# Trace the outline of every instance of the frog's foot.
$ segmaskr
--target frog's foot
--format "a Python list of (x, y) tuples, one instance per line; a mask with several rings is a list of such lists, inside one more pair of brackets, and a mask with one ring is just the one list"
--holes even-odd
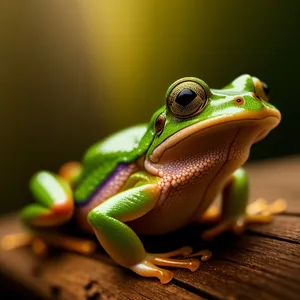
[(0, 242), (1, 249), (8, 251), (18, 248), (27, 246), (31, 246), (34, 253), (40, 256), (45, 256), (48, 252), (48, 246), (44, 241), (39, 238), (36, 237), (29, 233), (18, 233), (14, 234), (10, 234), (3, 236)]
[(9, 234), (4, 236), (1, 240), (1, 248), (7, 251), (26, 246), (31, 246), (34, 252), (39, 255), (43, 255), (47, 254), (49, 247), (57, 248), (86, 255), (94, 253), (96, 251), (97, 245), (94, 241), (60, 234), (61, 233), (52, 233), (42, 234), (41, 236), (29, 233), (23, 233)]
[(246, 209), (246, 214), (243, 216), (239, 216), (233, 219), (225, 219), (217, 225), (211, 229), (206, 230), (201, 234), (202, 238), (206, 240), (210, 240), (223, 233), (227, 231), (232, 231), (236, 234), (242, 233), (245, 229), (246, 225), (256, 223), (268, 223), (272, 221), (272, 216), (280, 213), (284, 211), (287, 207), (286, 203), (283, 199), (279, 199), (270, 204), (267, 204), (266, 200), (262, 198), (259, 198), (248, 206)]
[[(200, 261), (197, 259), (193, 259), (189, 258), (191, 257), (201, 256), (201, 260), (204, 261), (210, 258), (211, 254), (208, 250), (203, 250), (196, 253), (192, 254), (193, 250), (191, 247), (182, 247), (182, 248), (169, 252), (165, 253), (155, 254), (148, 253), (144, 260), (130, 267), (131, 270), (140, 275), (147, 277), (157, 277), (163, 285), (171, 281), (173, 277), (173, 273), (168, 270), (159, 268), (158, 266), (164, 266), (171, 267), (184, 268), (188, 269), (193, 272), (197, 270), (200, 265)], [(178, 256), (183, 256), (183, 259), (179, 259), (171, 258)]]
[(41, 239), (46, 245), (56, 248), (81, 254), (88, 255), (95, 253), (95, 252), (97, 248), (97, 244), (96, 242), (92, 240), (75, 237), (64, 234), (58, 233), (55, 233), (47, 235), (43, 235)]
[[(285, 211), (287, 207), (286, 201), (283, 199), (278, 199), (269, 205), (266, 200), (263, 198), (258, 198), (257, 200), (247, 206), (246, 211), (247, 218), (248, 222), (255, 223), (264, 223), (271, 221), (273, 215), (281, 213)], [(268, 218), (269, 216), (269, 221), (268, 220), (267, 216)]]
[(27, 246), (31, 244), (33, 240), (33, 236), (31, 234), (22, 232), (22, 233), (9, 234), (5, 235), (1, 238), (0, 244), (1, 248), (2, 249), (7, 251), (22, 247)]

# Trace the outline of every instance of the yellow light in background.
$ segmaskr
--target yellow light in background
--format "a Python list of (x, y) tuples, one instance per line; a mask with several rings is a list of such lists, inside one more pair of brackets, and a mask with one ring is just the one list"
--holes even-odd
[[(197, 48), (195, 40), (201, 40), (202, 31), (201, 26), (194, 27), (204, 22), (205, 11), (200, 8), (202, 4), (192, 0), (183, 2), (177, 1), (149, 1), (127, 0), (100, 1), (93, 0), (89, 1), (80, 1), (79, 9), (82, 17), (85, 30), (87, 52), (88, 58), (96, 79), (96, 83), (101, 90), (102, 97), (105, 88), (106, 98), (97, 101), (104, 101), (107, 112), (114, 121), (112, 127), (116, 129), (129, 124), (128, 118), (132, 118), (136, 123), (138, 111), (141, 120), (147, 121), (151, 115), (164, 101), (164, 94), (169, 84), (180, 77), (196, 75), (192, 70), (196, 68), (192, 58), (199, 58), (207, 50), (204, 46)], [(123, 117), (127, 117), (127, 122), (123, 121)], [(203, 63), (205, 64), (205, 56), (203, 55)]]
[[(123, 100), (129, 97), (125, 94), (135, 89), (138, 77), (136, 75), (145, 70), (145, 65), (150, 57), (151, 49), (147, 45), (146, 39), (149, 34), (149, 30), (147, 22), (143, 22), (143, 5), (136, 5), (138, 1), (82, 1), (81, 6), (87, 38), (87, 49), (89, 61), (96, 76), (96, 80), (99, 86), (107, 88), (109, 101), (106, 102), (108, 109), (113, 109), (117, 106), (117, 110), (121, 110), (126, 107), (126, 101)], [(112, 97), (109, 96), (109, 92), (114, 93)]]

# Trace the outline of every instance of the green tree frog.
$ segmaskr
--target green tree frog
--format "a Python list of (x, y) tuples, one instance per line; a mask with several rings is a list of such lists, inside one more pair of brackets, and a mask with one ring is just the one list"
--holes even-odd
[[(218, 220), (215, 226), (202, 233), (202, 239), (211, 239), (225, 231), (232, 230), (237, 233), (242, 232), (246, 224), (253, 222), (269, 222), (272, 215), (286, 209), (283, 200), (267, 205), (260, 200), (248, 205), (248, 180), (246, 172), (242, 167), (247, 160), (251, 146), (268, 135), (280, 122), (281, 114), (268, 100), (267, 85), (256, 77), (245, 74), (238, 77), (228, 85), (221, 89), (211, 89), (203, 80), (193, 77), (187, 77), (177, 80), (167, 90), (165, 97), (165, 104), (154, 113), (148, 125), (144, 124), (130, 127), (114, 134), (91, 146), (85, 154), (81, 162), (70, 162), (63, 165), (57, 174), (47, 171), (37, 172), (30, 181), (30, 188), (37, 202), (24, 208), (21, 214), (22, 221), (35, 232), (39, 228), (57, 227), (72, 220), (77, 222), (82, 229), (95, 234), (100, 244), (116, 263), (142, 276), (149, 277), (157, 277), (161, 283), (168, 283), (174, 275), (171, 271), (159, 266), (187, 268), (194, 272), (199, 266), (198, 256), (205, 260), (211, 255), (207, 249), (194, 254), (189, 246), (166, 253), (155, 254), (146, 252), (138, 234), (158, 235), (170, 232), (192, 223), (208, 220)], [(223, 196), (220, 212), (209, 207), (219, 193)], [(65, 238), (61, 239), (52, 237), (62, 247), (72, 244), (72, 239)], [(79, 251), (85, 251), (89, 245), (83, 241), (73, 245)], [(47, 234), (39, 236), (40, 241), (47, 241)]]

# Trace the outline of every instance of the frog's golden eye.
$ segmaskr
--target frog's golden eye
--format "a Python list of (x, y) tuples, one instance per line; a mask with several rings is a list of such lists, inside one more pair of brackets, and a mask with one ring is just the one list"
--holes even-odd
[(251, 77), (253, 78), (254, 88), (254, 92), (257, 96), (265, 101), (269, 102), (268, 93), (269, 93), (269, 89), (268, 85), (264, 82), (261, 81), (257, 78), (255, 77)]
[(155, 131), (157, 135), (160, 135), (162, 132), (164, 128), (166, 118), (165, 117), (163, 114), (161, 114), (156, 118), (155, 125)]
[(205, 106), (207, 102), (207, 97), (205, 89), (198, 83), (193, 81), (185, 81), (175, 86), (167, 98), (167, 106), (173, 115), (179, 118), (188, 118), (201, 112)]

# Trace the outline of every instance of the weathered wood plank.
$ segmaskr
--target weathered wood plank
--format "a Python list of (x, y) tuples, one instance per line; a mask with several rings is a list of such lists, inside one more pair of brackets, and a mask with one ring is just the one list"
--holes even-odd
[(266, 224), (257, 224), (249, 226), (249, 231), (253, 233), (257, 233), (263, 235), (296, 243), (300, 244), (300, 217), (295, 216), (283, 215), (274, 216), (272, 223)]
[[(246, 168), (249, 172), (251, 184), (251, 198), (265, 197), (268, 201), (273, 201), (278, 198), (285, 198), (288, 203), (287, 213), (275, 217), (271, 224), (261, 225), (251, 225), (247, 231), (242, 237), (234, 238), (230, 235), (226, 235), (211, 243), (205, 243), (200, 241), (200, 227), (192, 227), (166, 236), (149, 238), (142, 238), (147, 250), (151, 252), (162, 252), (175, 249), (184, 245), (191, 245), (197, 249), (208, 248), (214, 253), (212, 259), (203, 263), (197, 271), (193, 273), (187, 270), (174, 269), (175, 279), (169, 285), (162, 285), (155, 279), (142, 278), (129, 271), (114, 264), (102, 250), (91, 257), (87, 257), (65, 252), (60, 252), (42, 262), (28, 249), (20, 249), (9, 252), (0, 252), (0, 272), (20, 283), (36, 293), (45, 297), (59, 299), (126, 299), (242, 299), (298, 299), (300, 294), (300, 187), (298, 183), (300, 176), (300, 158), (287, 159), (247, 164)], [(15, 216), (0, 220), (0, 236), (6, 233), (18, 232), (20, 228)]]
[[(236, 238), (229, 235), (219, 238), (216, 242), (204, 244), (199, 240), (199, 228), (193, 226), (190, 231), (183, 230), (175, 234), (146, 240), (146, 247), (152, 251), (166, 251), (187, 244), (193, 245), (196, 249), (209, 248), (213, 253), (213, 259), (203, 263), (194, 274), (187, 270), (174, 269), (175, 278), (171, 284), (163, 286), (154, 279), (142, 278), (123, 268), (117, 266), (101, 251), (92, 257), (86, 257), (64, 252), (59, 255), (51, 256), (41, 263), (29, 249), (20, 249), (9, 252), (0, 253), (1, 272), (8, 273), (20, 282), (42, 295), (59, 295), (60, 299), (98, 299), (88, 297), (108, 297), (122, 299), (141, 299), (145, 298), (158, 299), (170, 298), (175, 299), (201, 299), (197, 294), (205, 298), (228, 299), (297, 299), (296, 295), (300, 295), (300, 245), (265, 237), (248, 235)], [(0, 231), (0, 236), (6, 231), (16, 230), (18, 227), (14, 218), (9, 224), (1, 222)], [(293, 218), (284, 216), (294, 222)]]
[(290, 243), (261, 237), (245, 235), (236, 239), (224, 238), (209, 248), (213, 251), (213, 257), (210, 261), (203, 263), (195, 273), (191, 273), (184, 270), (176, 270), (175, 275), (176, 279), (187, 285), (213, 295), (217, 298), (236, 299), (297, 299), (300, 294), (300, 245)]
[[(204, 299), (172, 283), (166, 285), (161, 285), (158, 281), (140, 277), (129, 271), (121, 267), (109, 263), (106, 255), (97, 254), (98, 259), (86, 257), (71, 253), (61, 252), (42, 261), (37, 259), (37, 256), (32, 253), (31, 249), (25, 248), (9, 251), (0, 251), (0, 273), (12, 278), (21, 284), (26, 286), (37, 294), (45, 298), (70, 299), (144, 299)], [(2, 219), (0, 223), (0, 237), (7, 233), (20, 232), (20, 227), (15, 217)]]

